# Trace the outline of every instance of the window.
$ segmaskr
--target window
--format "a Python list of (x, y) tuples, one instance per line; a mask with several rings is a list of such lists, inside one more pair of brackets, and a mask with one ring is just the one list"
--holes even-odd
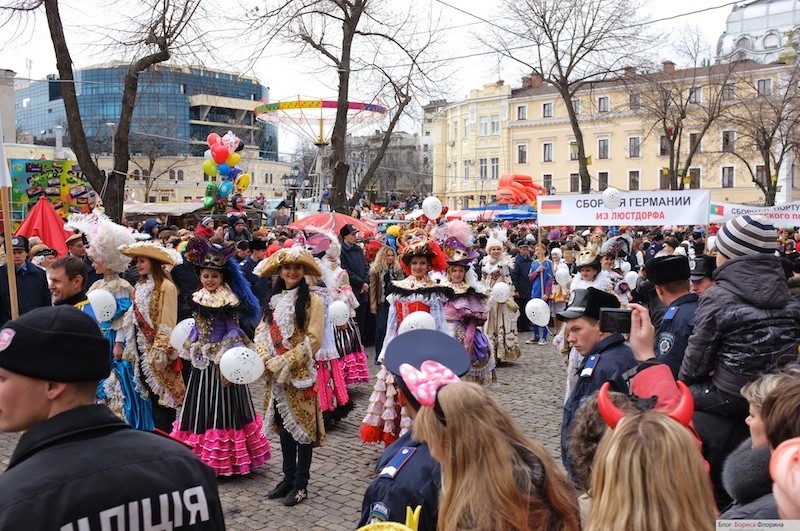
[(598, 191), (603, 191), (608, 188), (609, 174), (608, 172), (598, 172)]
[(581, 113), (581, 107), (582, 107), (580, 99), (573, 99), (572, 102), (572, 107), (576, 115)]
[(659, 188), (662, 190), (670, 190), (670, 179), (669, 168), (660, 168), (659, 171)]
[(488, 134), (488, 117), (486, 116), (483, 116), (479, 117), (479, 135), (482, 136), (487, 136)]
[(759, 95), (769, 95), (771, 92), (771, 79), (761, 79), (757, 81), (757, 91)]
[(486, 179), (488, 175), (488, 171), (487, 160), (486, 158), (483, 158), (479, 159), (479, 177), (482, 181)]
[(734, 168), (731, 166), (726, 166), (722, 168), (722, 188), (734, 188)]
[(176, 173), (174, 169), (170, 169), (169, 172), (169, 179), (172, 180), (176, 180)]
[(500, 119), (499, 115), (492, 115), (491, 118), (491, 134), (499, 134), (500, 132)]
[(702, 87), (692, 87), (689, 92), (689, 102), (692, 103), (699, 104), (702, 99)]
[(553, 162), (553, 143), (548, 142), (542, 144), (542, 162)]
[(580, 175), (577, 173), (572, 173), (569, 175), (570, 185), (570, 192), (574, 193), (580, 191)]
[(544, 174), (542, 177), (542, 185), (545, 189), (549, 191), (553, 188), (553, 175), (551, 174)]
[(469, 123), (467, 119), (463, 119), (463, 139), (468, 139), (469, 135)]
[(490, 158), (491, 170), (491, 177), (494, 181), (495, 180), (499, 179), (499, 158)]
[(516, 107), (517, 115), (517, 120), (527, 120), (527, 105), (521, 105)]
[(453, 124), (453, 138), (454, 140), (458, 138), (458, 124), (455, 120)]
[(779, 39), (778, 35), (774, 33), (770, 33), (764, 37), (763, 41), (763, 45), (765, 49), (777, 48), (779, 44)]
[(186, 92), (186, 84), (180, 84), (180, 86), (179, 90), (180, 94), (185, 94)]
[(637, 170), (631, 170), (628, 172), (629, 186), (629, 190), (634, 191), (638, 191), (640, 187), (640, 172)]
[(668, 137), (665, 135), (661, 135), (659, 143), (660, 144), (659, 155), (662, 156), (668, 156), (670, 149), (670, 145)]
[(517, 144), (517, 163), (522, 164), (527, 164), (528, 154), (528, 148), (527, 144)]
[(159, 197), (162, 202), (168, 202), (170, 201), (170, 197), (166, 195), (163, 195)]
[(599, 139), (598, 142), (598, 159), (609, 159), (609, 143), (610, 143), (609, 139)]
[(640, 156), (641, 137), (635, 136), (633, 137), (629, 137), (628, 156), (631, 158), (639, 158)]
[(576, 141), (571, 141), (570, 143), (570, 147), (569, 160), (572, 161), (577, 161), (579, 157), (579, 150), (578, 145)]
[(735, 131), (727, 130), (722, 132), (722, 152), (735, 152)]
[(184, 172), (182, 169), (178, 169), (180, 170), (177, 170), (177, 180), (179, 181), (183, 181), (184, 179)]
[(694, 189), (700, 189), (701, 172), (701, 168), (690, 168), (689, 173), (689, 188)]
[(768, 184), (767, 179), (767, 173), (764, 165), (756, 165), (756, 180), (761, 183), (765, 186)]
[(689, 133), (689, 146), (690, 152), (694, 151), (694, 153), (701, 153), (702, 151), (701, 141), (701, 137), (699, 133)]
[(133, 178), (135, 181), (139, 181), (140, 179), (140, 171), (137, 169), (136, 169), (132, 171)]
[(641, 94), (637, 93), (633, 93), (629, 95), (629, 109), (634, 110), (641, 108)]
[(738, 48), (745, 49), (749, 49), (751, 46), (750, 40), (746, 37), (741, 37), (736, 43), (736, 47)]
[(724, 83), (722, 90), (722, 100), (733, 100), (736, 96), (736, 83)]
[(152, 195), (148, 197), (148, 202), (153, 203), (157, 202), (156, 201), (156, 196)]
[(468, 182), (469, 178), (469, 172), (471, 161), (467, 160), (463, 160), (463, 180)]
[(552, 101), (547, 103), (543, 103), (542, 106), (542, 117), (545, 118), (549, 118), (553, 117), (553, 105)]
[(598, 112), (609, 112), (609, 97), (605, 96), (598, 98)]

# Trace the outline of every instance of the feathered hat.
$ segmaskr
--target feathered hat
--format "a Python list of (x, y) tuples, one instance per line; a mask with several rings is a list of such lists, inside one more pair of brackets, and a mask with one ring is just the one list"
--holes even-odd
[(227, 242), (223, 244), (213, 243), (204, 238), (195, 237), (190, 239), (187, 245), (185, 255), (185, 260), (202, 269), (209, 268), (207, 269), (225, 270), (230, 258), (234, 256), (236, 249), (236, 242)]
[(442, 229), (437, 230), (436, 234), (437, 238), (443, 238), (442, 248), (447, 260), (448, 264), (455, 265), (468, 266), (480, 256), (472, 249), (472, 229), (464, 222), (459, 220), (455, 220), (445, 224)]
[(302, 265), (305, 269), (306, 275), (321, 276), (321, 272), (312, 255), (306, 248), (306, 240), (304, 235), (301, 231), (294, 239), (294, 243), (291, 247), (278, 250), (268, 258), (259, 273), (260, 277), (275, 275), (283, 266), (295, 264)]
[(181, 264), (183, 260), (180, 254), (173, 249), (165, 247), (159, 243), (148, 241), (144, 241), (126, 245), (119, 246), (119, 251), (126, 256), (131, 258), (140, 257), (145, 257), (163, 264), (169, 264), (175, 266)]
[(425, 256), (429, 258), (430, 266), (432, 270), (441, 272), (447, 269), (447, 260), (445, 256), (437, 242), (431, 238), (427, 231), (421, 228), (413, 228), (402, 233), (400, 240), (400, 245), (399, 252), (401, 259), (401, 265), (406, 274), (410, 274), (409, 264), (414, 256)]
[(631, 253), (632, 245), (632, 237), (626, 234), (610, 238), (602, 245), (600, 253), (602, 256), (613, 255), (614, 257), (627, 256)]
[(115, 223), (102, 212), (95, 210), (88, 214), (73, 214), (68, 217), (65, 227), (70, 230), (77, 230), (85, 236), (88, 246), (86, 250), (90, 259), (113, 272), (120, 273), (126, 270), (130, 263), (130, 258), (120, 252), (120, 247), (135, 244), (137, 238), (132, 230)]

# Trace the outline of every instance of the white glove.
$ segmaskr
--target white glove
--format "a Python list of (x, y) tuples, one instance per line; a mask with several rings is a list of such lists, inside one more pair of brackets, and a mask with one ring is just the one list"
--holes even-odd
[(559, 350), (563, 349), (564, 342), (564, 338), (563, 333), (558, 333), (560, 334), (555, 335), (553, 339), (552, 344)]

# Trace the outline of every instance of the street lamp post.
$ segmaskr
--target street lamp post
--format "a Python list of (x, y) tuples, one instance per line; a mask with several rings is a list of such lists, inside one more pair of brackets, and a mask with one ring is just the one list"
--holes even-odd
[(297, 192), (305, 189), (309, 184), (309, 180), (301, 178), (299, 165), (295, 165), (291, 171), (291, 175), (284, 174), (281, 179), (285, 189), (290, 196), (290, 216), (289, 221), (290, 223), (295, 220), (296, 212), (296, 198)]

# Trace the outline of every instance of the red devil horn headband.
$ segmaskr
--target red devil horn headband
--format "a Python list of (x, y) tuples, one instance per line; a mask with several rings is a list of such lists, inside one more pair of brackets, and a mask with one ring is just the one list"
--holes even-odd
[[(617, 407), (609, 397), (610, 383), (606, 382), (601, 387), (598, 398), (598, 408), (601, 416), (608, 426), (614, 429), (626, 414)], [(680, 401), (672, 411), (666, 412), (668, 416), (685, 426), (688, 426), (692, 419), (694, 410), (694, 402), (690, 391), (686, 385), (682, 382), (678, 380), (677, 384), (681, 394)]]

